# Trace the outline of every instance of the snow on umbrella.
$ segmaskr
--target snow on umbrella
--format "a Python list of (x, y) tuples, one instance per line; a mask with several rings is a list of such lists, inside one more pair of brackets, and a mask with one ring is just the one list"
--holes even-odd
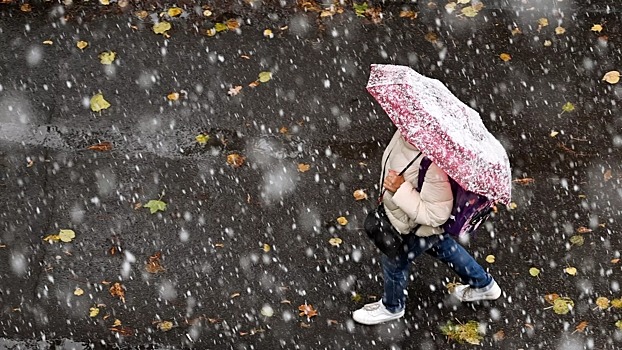
[(447, 89), (440, 81), (423, 76), (407, 66), (373, 64), (367, 88), (369, 92), (379, 103), (407, 141), (413, 144), (464, 188), (498, 202), (509, 204), (511, 196), (511, 171), (507, 153), (500, 143), (486, 128), (477, 112), (462, 102)]

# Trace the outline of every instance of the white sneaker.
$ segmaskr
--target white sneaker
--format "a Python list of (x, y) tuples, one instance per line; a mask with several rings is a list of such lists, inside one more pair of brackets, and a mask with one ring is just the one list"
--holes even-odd
[(471, 302), (485, 300), (495, 300), (500, 297), (502, 292), (496, 281), (493, 281), (491, 285), (481, 288), (473, 288), (468, 285), (458, 285), (454, 287), (454, 291), (450, 293), (462, 302)]
[(404, 314), (404, 309), (396, 313), (392, 313), (388, 311), (382, 302), (382, 300), (378, 300), (380, 301), (364, 305), (363, 308), (356, 310), (353, 314), (353, 318), (356, 322), (367, 325), (374, 325), (393, 320), (401, 318)]

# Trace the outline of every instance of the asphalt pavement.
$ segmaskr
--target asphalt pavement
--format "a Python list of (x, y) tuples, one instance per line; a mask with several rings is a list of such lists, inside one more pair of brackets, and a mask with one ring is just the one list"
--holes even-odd
[[(451, 4), (446, 1), (370, 1), (367, 11), (348, 2), (327, 10), (308, 1), (291, 2), (231, 1), (177, 3), (182, 12), (177, 14), (169, 2), (113, 2), (106, 4), (75, 2), (0, 5), (0, 349), (137, 349), (518, 349), (622, 349), (620, 285), (622, 145), (621, 85), (603, 80), (608, 72), (622, 70), (622, 6), (615, 1), (525, 0)], [(407, 65), (446, 84), (455, 95), (475, 109), (508, 152), (514, 177), (512, 205), (500, 207), (483, 229), (464, 243), (504, 289), (500, 300), (470, 305), (451, 299), (446, 288), (457, 276), (425, 255), (413, 265), (406, 314), (402, 320), (372, 327), (354, 324), (350, 312), (381, 296), (382, 280), (378, 253), (360, 228), (367, 211), (374, 206), (382, 152), (395, 128), (365, 89), (371, 63)], [(448, 339), (440, 329), (449, 322), (461, 324), (480, 322), (481, 346)], [(110, 107), (92, 111), (92, 98), (100, 93)], [(114, 51), (113, 64), (102, 64), (100, 53)], [(172, 24), (164, 34), (156, 34), (155, 21)], [(572, 307), (560, 310), (551, 301), (559, 297)], [(369, 198), (357, 201), (352, 194), (362, 188)], [(150, 204), (167, 204), (165, 209), (151, 214)]]

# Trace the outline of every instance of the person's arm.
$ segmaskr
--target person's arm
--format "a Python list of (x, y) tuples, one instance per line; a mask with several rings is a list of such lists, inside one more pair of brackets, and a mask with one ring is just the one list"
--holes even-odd
[(453, 204), (453, 197), (450, 184), (446, 173), (434, 164), (431, 164), (426, 174), (421, 194), (416, 190), (416, 186), (409, 182), (392, 177), (395, 191), (392, 197), (392, 201), (413, 220), (419, 224), (435, 227), (442, 225), (449, 218)]

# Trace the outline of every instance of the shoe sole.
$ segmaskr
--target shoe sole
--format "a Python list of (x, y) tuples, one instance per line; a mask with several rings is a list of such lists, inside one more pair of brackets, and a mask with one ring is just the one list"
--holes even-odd
[(376, 325), (392, 321), (396, 320), (403, 317), (404, 315), (403, 311), (401, 314), (398, 314), (391, 318), (383, 320), (379, 322), (373, 322), (361, 321), (354, 318), (353, 317), (354, 321), (360, 324), (367, 325)]

